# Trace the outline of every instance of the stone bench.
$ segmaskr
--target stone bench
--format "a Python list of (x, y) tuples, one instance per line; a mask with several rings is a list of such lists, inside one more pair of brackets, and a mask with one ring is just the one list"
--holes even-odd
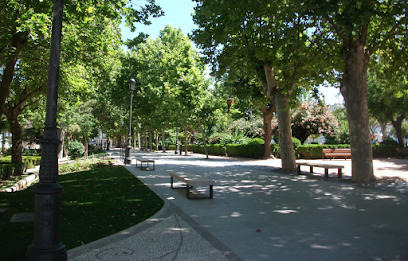
[[(187, 199), (199, 199), (204, 198), (202, 197), (195, 197), (191, 198), (190, 195), (190, 188), (193, 188), (193, 186), (209, 186), (209, 197), (205, 197), (206, 198), (212, 199), (213, 197), (213, 186), (215, 183), (215, 181), (201, 176), (193, 173), (183, 172), (172, 172), (171, 174), (170, 172), (171, 182), (171, 189), (175, 189), (173, 185), (173, 180), (174, 178), (185, 183), (186, 183), (186, 193)], [(180, 187), (183, 188), (185, 187)]]
[[(147, 159), (139, 157), (134, 158), (136, 159), (136, 167), (140, 168), (142, 170), (147, 170), (147, 169), (151, 170), (155, 170), (155, 161), (152, 159)], [(149, 163), (153, 163), (153, 169), (149, 168)], [(138, 161), (140, 162), (140, 166), (138, 166)], [(146, 166), (143, 166), (143, 163), (146, 163)]]
[(300, 176), (301, 169), (299, 168), (302, 166), (309, 166), (310, 168), (310, 173), (313, 173), (313, 168), (316, 167), (324, 168), (325, 169), (324, 178), (327, 179), (328, 179), (328, 170), (331, 169), (338, 169), (338, 178), (342, 178), (342, 169), (345, 167), (341, 165), (323, 164), (321, 163), (305, 163), (307, 162), (301, 163), (297, 162), (297, 172)]

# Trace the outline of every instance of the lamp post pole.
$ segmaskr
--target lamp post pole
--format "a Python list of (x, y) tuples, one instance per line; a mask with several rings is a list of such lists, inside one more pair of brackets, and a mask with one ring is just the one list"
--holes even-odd
[(60, 141), (57, 138), (57, 121), (56, 123), (58, 92), (59, 74), (61, 39), (63, 12), (63, 0), (55, 0), (54, 4), (51, 45), (48, 79), (47, 92), (46, 115), (43, 140), (41, 140), (43, 147), (39, 174), (40, 182), (31, 190), (35, 194), (34, 227), (34, 243), (27, 248), (26, 256), (26, 260), (45, 260), (54, 261), (67, 260), (67, 253), (65, 245), (60, 243), (60, 207), (61, 195), (63, 188), (57, 183), (58, 175), (58, 145)]
[(126, 150), (125, 157), (125, 164), (130, 164), (131, 162), (131, 152), (132, 148), (131, 143), (131, 130), (132, 112), (133, 94), (133, 93), (135, 86), (136, 83), (134, 78), (131, 78), (129, 82), (130, 94), (130, 104), (129, 119), (129, 123), (128, 134)]

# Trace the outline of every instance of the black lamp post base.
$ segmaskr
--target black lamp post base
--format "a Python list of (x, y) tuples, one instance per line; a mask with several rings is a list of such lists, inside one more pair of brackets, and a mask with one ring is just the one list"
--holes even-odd
[(64, 245), (60, 243), (59, 244), (54, 246), (43, 248), (45, 247), (36, 247), (34, 244), (28, 247), (27, 250), (26, 257), (26, 261), (63, 261), (67, 260), (67, 253), (65, 245)]

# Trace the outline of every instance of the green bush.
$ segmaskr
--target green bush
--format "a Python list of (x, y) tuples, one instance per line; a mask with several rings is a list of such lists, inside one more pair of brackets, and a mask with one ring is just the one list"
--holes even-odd
[(381, 145), (385, 145), (394, 146), (394, 148), (397, 148), (398, 146), (398, 142), (390, 139), (387, 139), (385, 140), (380, 143)]
[(263, 139), (261, 138), (252, 138), (253, 139), (249, 139), (247, 142), (247, 144), (259, 144), (263, 145), (265, 143)]
[(292, 137), (292, 141), (294, 146), (295, 151), (296, 150), (298, 146), (302, 145), (300, 140), (298, 138)]
[(84, 145), (80, 142), (75, 140), (76, 141), (72, 141), (69, 143), (68, 144), (66, 148), (67, 154), (73, 159), (75, 159), (83, 155), (85, 151), (85, 149)]
[(296, 153), (300, 155), (300, 157), (308, 159), (321, 159), (323, 155), (322, 153), (322, 149), (325, 148), (350, 148), (350, 145), (346, 144), (332, 145), (325, 145), (313, 144), (309, 144), (307, 145), (301, 145), (297, 147), (296, 152)]
[(251, 158), (259, 158), (263, 156), (264, 152), (264, 145), (262, 144), (257, 143), (253, 143), (251, 144), (227, 144), (226, 147), (226, 152), (228, 156), (244, 157)]
[(224, 145), (220, 144), (209, 144), (211, 145), (207, 145), (208, 154), (210, 155), (214, 155), (225, 156), (226, 154), (226, 149)]
[(280, 158), (280, 148), (279, 144), (275, 143), (271, 144), (272, 153), (275, 157)]
[(396, 147), (399, 147), (392, 143), (390, 144), (376, 144), (372, 145), (373, 151), (373, 158), (382, 158), (397, 157)]

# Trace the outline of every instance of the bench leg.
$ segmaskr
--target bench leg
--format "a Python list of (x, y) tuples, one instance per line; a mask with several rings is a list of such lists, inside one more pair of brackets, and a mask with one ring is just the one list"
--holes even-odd
[(173, 186), (173, 177), (171, 175), (171, 188), (174, 189)]
[(338, 178), (340, 178), (341, 180), (342, 176), (342, 169), (340, 168), (338, 168)]
[(189, 197), (190, 191), (190, 187), (187, 183), (186, 191), (186, 195), (187, 199), (190, 199), (190, 195)]
[(214, 198), (213, 197), (213, 187), (214, 186), (210, 185), (210, 199)]
[(298, 165), (297, 168), (297, 173), (299, 176), (301, 171), (300, 170), (300, 165)]
[(310, 166), (310, 173), (313, 173), (313, 168), (314, 167)]
[(328, 168), (325, 168), (325, 170), (324, 179), (328, 179)]

